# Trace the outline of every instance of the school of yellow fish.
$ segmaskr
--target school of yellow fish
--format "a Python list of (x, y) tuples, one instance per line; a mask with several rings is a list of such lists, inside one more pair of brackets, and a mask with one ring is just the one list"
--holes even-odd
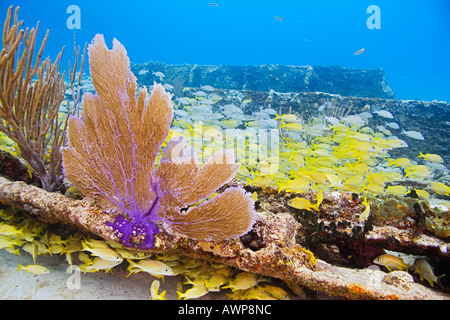
[[(222, 264), (215, 264), (192, 258), (182, 258), (175, 255), (154, 255), (126, 249), (115, 243), (107, 241), (94, 239), (77, 232), (64, 240), (58, 235), (46, 230), (46, 225), (21, 216), (12, 210), (0, 209), (0, 248), (13, 254), (20, 255), (22, 251), (31, 255), (34, 264), (23, 266), (19, 264), (17, 271), (23, 270), (35, 274), (50, 274), (49, 268), (36, 264), (36, 258), (41, 255), (65, 255), (66, 260), (71, 268), (74, 264), (74, 253), (81, 264), (76, 264), (82, 272), (112, 272), (112, 269), (126, 261), (128, 265), (127, 269), (129, 273), (127, 277), (139, 272), (144, 272), (161, 280), (152, 280), (149, 298), (153, 300), (165, 300), (166, 291), (160, 292), (160, 281), (164, 281), (164, 276), (176, 276), (181, 275), (184, 280), (178, 283), (176, 294), (178, 299), (192, 299), (199, 298), (211, 292), (216, 292), (226, 289), (231, 289), (231, 293), (225, 293), (229, 299), (242, 300), (290, 300), (290, 294), (281, 287), (269, 284), (273, 280), (248, 272), (237, 270)], [(432, 287), (436, 283), (440, 284), (440, 279), (446, 275), (436, 276), (432, 267), (426, 259), (422, 258), (416, 259), (413, 264), (408, 265), (400, 258), (391, 254), (383, 254), (372, 261), (376, 264), (384, 266), (390, 271), (412, 269), (419, 274), (421, 280), (427, 280)], [(305, 293), (300, 286), (290, 286), (291, 294), (301, 297), (305, 297)]]
[[(365, 195), (387, 194), (404, 197), (410, 190), (402, 181), (426, 181), (427, 188), (414, 190), (420, 198), (428, 200), (435, 194), (450, 195), (450, 186), (432, 179), (437, 170), (447, 173), (441, 157), (436, 154), (420, 152), (416, 159), (400, 158), (390, 158), (389, 150), (408, 147), (406, 142), (394, 135), (384, 127), (375, 130), (365, 125), (372, 115), (368, 112), (337, 118), (319, 112), (317, 116), (305, 120), (294, 114), (279, 114), (270, 107), (246, 116), (241, 108), (253, 102), (249, 99), (242, 99), (240, 107), (233, 104), (217, 105), (224, 98), (214, 93), (215, 88), (205, 86), (193, 94), (195, 98), (174, 98), (174, 120), (165, 144), (172, 138), (183, 135), (198, 155), (200, 163), (222, 148), (234, 148), (237, 162), (241, 165), (236, 177), (253, 185), (278, 187), (280, 191), (296, 193), (317, 192), (317, 200), (314, 204), (300, 196), (290, 199), (286, 205), (305, 210), (317, 210), (323, 198), (323, 193), (335, 190), (363, 194), (365, 209), (358, 218), (365, 221), (370, 213), (370, 205)], [(18, 267), (18, 271), (22, 270), (37, 274), (50, 273), (49, 269), (36, 264), (36, 258), (41, 255), (61, 254), (66, 256), (67, 263), (72, 267), (74, 258), (81, 261), (80, 270), (84, 272), (112, 272), (113, 268), (123, 263), (128, 263), (129, 276), (138, 272), (145, 272), (162, 280), (167, 276), (183, 275), (185, 281), (178, 284), (177, 299), (194, 299), (222, 289), (230, 289), (229, 299), (289, 299), (290, 295), (283, 288), (261, 283), (269, 280), (250, 273), (238, 271), (223, 265), (217, 265), (194, 259), (181, 258), (176, 256), (153, 256), (122, 248), (115, 243), (89, 238), (78, 232), (63, 240), (59, 235), (49, 232), (43, 224), (19, 217), (7, 210), (0, 210), (0, 248), (19, 256), (22, 250), (32, 255), (33, 264)], [(412, 267), (420, 276), (432, 284), (438, 281), (426, 260), (418, 260)], [(166, 291), (160, 292), (160, 280), (153, 280), (150, 290), (150, 299), (164, 300)], [(405, 268), (404, 264), (385, 255), (374, 262), (391, 268)], [(16, 145), (0, 132), (0, 148), (17, 155)], [(77, 198), (82, 195), (74, 188), (70, 188), (65, 196)], [(290, 288), (295, 295), (304, 296), (300, 288)], [(408, 137), (420, 137), (421, 133), (408, 131)], [(390, 118), (383, 109), (373, 113)], [(443, 206), (449, 207), (449, 203), (441, 202)]]
[[(139, 272), (144, 272), (159, 279), (152, 282), (149, 293), (149, 298), (153, 300), (165, 300), (166, 291), (160, 292), (160, 280), (164, 281), (164, 276), (180, 276), (184, 281), (179, 281), (176, 293), (178, 299), (193, 299), (201, 297), (211, 292), (217, 292), (224, 289), (231, 289), (231, 293), (227, 295), (229, 299), (254, 299), (267, 300), (280, 299), (285, 300), (290, 299), (290, 295), (283, 288), (268, 284), (260, 285), (261, 282), (270, 282), (271, 280), (254, 274), (237, 270), (222, 264), (214, 264), (197, 259), (180, 257), (175, 255), (154, 255), (126, 249), (115, 243), (107, 241), (95, 239), (77, 232), (64, 239), (60, 236), (49, 231), (45, 224), (23, 217), (20, 213), (5, 209), (0, 209), (0, 248), (17, 255), (25, 252), (31, 255), (30, 259), (33, 263), (25, 266), (18, 264), (17, 271), (23, 271), (39, 275), (51, 273), (48, 268), (36, 263), (36, 259), (42, 255), (65, 255), (66, 261), (70, 267), (76, 266), (84, 273), (102, 272), (111, 273), (113, 268), (123, 263), (128, 264), (127, 270), (129, 273), (127, 277)], [(301, 288), (293, 288), (294, 294), (303, 295)]]
[[(420, 152), (416, 159), (400, 158), (390, 158), (389, 150), (408, 147), (408, 143), (392, 133), (396, 128), (399, 134), (406, 134), (411, 140), (424, 138), (419, 132), (401, 130), (395, 122), (386, 122), (386, 126), (377, 126), (376, 131), (367, 125), (371, 117), (370, 106), (366, 106), (362, 113), (337, 118), (325, 115), (327, 104), (318, 108), (317, 115), (305, 120), (294, 114), (278, 114), (273, 108), (264, 108), (249, 115), (243, 114), (242, 107), (253, 102), (248, 99), (242, 101), (240, 106), (219, 103), (223, 98), (214, 93), (214, 88), (206, 86), (208, 90), (193, 92), (194, 98), (175, 98), (174, 122), (166, 142), (175, 136), (184, 135), (199, 156), (200, 161), (207, 158), (215, 152), (224, 148), (234, 148), (237, 160), (241, 165), (236, 177), (254, 185), (271, 185), (287, 192), (301, 193), (319, 191), (344, 191), (375, 196), (381, 194), (404, 196), (410, 191), (407, 181), (423, 183), (424, 189), (414, 188), (420, 198), (428, 200), (435, 194), (450, 195), (450, 187), (443, 182), (433, 181), (434, 177), (449, 178), (447, 169), (442, 158), (436, 154)], [(372, 113), (391, 120), (393, 115), (377, 106)]]

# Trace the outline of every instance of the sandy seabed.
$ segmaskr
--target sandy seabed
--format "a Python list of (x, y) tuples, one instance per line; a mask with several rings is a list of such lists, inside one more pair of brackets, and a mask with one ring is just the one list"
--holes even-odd
[[(40, 256), (36, 258), (36, 263), (49, 269), (51, 273), (36, 275), (23, 270), (17, 271), (19, 263), (24, 266), (33, 264), (32, 257), (22, 251), (20, 257), (0, 249), (0, 299), (81, 299), (97, 300), (122, 299), (128, 300), (137, 299), (149, 299), (151, 282), (157, 278), (145, 273), (139, 273), (133, 274), (127, 278), (128, 272), (125, 268), (129, 265), (125, 262), (114, 268), (112, 274), (103, 272), (80, 274), (75, 271), (71, 273), (64, 255)], [(167, 289), (166, 299), (176, 299), (176, 292), (177, 282), (183, 280), (182, 275), (172, 277), (165, 277), (161, 283), (160, 292)], [(226, 299), (225, 295), (221, 293), (210, 293), (203, 299)]]
[[(64, 255), (40, 256), (36, 258), (36, 263), (45, 267), (50, 270), (50, 274), (32, 274), (23, 270), (17, 271), (19, 264), (24, 266), (33, 264), (32, 256), (22, 250), (20, 257), (0, 249), (0, 300), (38, 300), (42, 299), (57, 300), (150, 300), (150, 284), (158, 278), (143, 272), (133, 274), (127, 277), (128, 273), (127, 268), (129, 264), (125, 261), (120, 265), (113, 268), (112, 274), (101, 272), (82, 274), (75, 271), (71, 273)], [(166, 276), (161, 283), (159, 292), (166, 290), (166, 299), (174, 301), (177, 297), (176, 289), (178, 281), (185, 282), (185, 276)], [(225, 293), (232, 293), (229, 289), (218, 292), (211, 292), (196, 300), (227, 300)], [(325, 300), (334, 298), (318, 292), (314, 299)], [(291, 299), (295, 300), (302, 299), (291, 294)], [(191, 287), (189, 285), (185, 285), (183, 291)], [(75, 267), (78, 262), (74, 262)]]

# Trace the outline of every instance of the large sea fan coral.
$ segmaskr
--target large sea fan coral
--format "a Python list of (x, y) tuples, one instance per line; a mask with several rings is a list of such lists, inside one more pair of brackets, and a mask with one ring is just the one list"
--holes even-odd
[(155, 171), (155, 158), (168, 134), (173, 112), (170, 96), (161, 85), (156, 83), (147, 104), (146, 100), (147, 90), (142, 88), (136, 100), (136, 78), (130, 70), (129, 61), (125, 48), (114, 38), (112, 50), (108, 50), (102, 35), (96, 35), (89, 49), (91, 75), (97, 94), (86, 93), (83, 98), (82, 120), (73, 116), (69, 121), (69, 145), (63, 151), (64, 170), (67, 177), (83, 194), (94, 200), (106, 211), (116, 215), (115, 222), (108, 224), (118, 232), (124, 245), (151, 249), (154, 245), (153, 234), (160, 231), (155, 222), (163, 223), (167, 231), (192, 238), (222, 240), (242, 235), (250, 230), (256, 218), (253, 200), (240, 188), (229, 188), (215, 198), (196, 207), (190, 206), (211, 194), (234, 177), (239, 167), (232, 151), (220, 151), (200, 167), (194, 151), (186, 146), (185, 140), (181, 137), (171, 140), (164, 150), (164, 155)]

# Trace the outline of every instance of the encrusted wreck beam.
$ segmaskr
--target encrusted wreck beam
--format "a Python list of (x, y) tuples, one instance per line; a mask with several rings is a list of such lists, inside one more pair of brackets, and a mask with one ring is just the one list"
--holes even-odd
[[(254, 229), (250, 232), (261, 238), (260, 248), (252, 250), (246, 247), (240, 239), (209, 243), (170, 235), (164, 232), (157, 235), (155, 247), (147, 252), (174, 254), (217, 262), (259, 274), (279, 278), (290, 284), (300, 285), (332, 295), (353, 299), (450, 299), (450, 296), (430, 289), (414, 282), (411, 276), (404, 272), (394, 272), (387, 274), (380, 271), (365, 269), (352, 269), (334, 266), (320, 260), (316, 261), (312, 254), (295, 243), (297, 226), (292, 216), (288, 214), (275, 214), (264, 212), (259, 214)], [(18, 181), (12, 182), (0, 176), (0, 203), (23, 210), (36, 219), (50, 223), (60, 223), (88, 231), (108, 240), (119, 242), (111, 227), (106, 226), (105, 222), (114, 220), (94, 204), (86, 200), (72, 200), (58, 193), (50, 193), (38, 188)]]
[[(408, 197), (383, 196), (369, 198), (371, 214), (367, 220), (359, 220), (359, 216), (365, 208), (362, 197), (346, 192), (326, 192), (319, 211), (313, 210), (298, 210), (293, 208), (287, 209), (288, 200), (299, 195), (284, 192), (278, 193), (277, 189), (270, 187), (259, 188), (258, 196), (266, 209), (275, 213), (291, 211), (292, 214), (299, 223), (297, 243), (304, 243), (310, 246), (319, 243), (329, 243), (338, 245), (340, 249), (351, 250), (345, 255), (352, 255), (354, 260), (356, 253), (354, 249), (360, 248), (356, 244), (381, 248), (412, 254), (437, 257), (448, 265), (450, 261), (450, 245), (448, 241), (449, 223), (449, 212), (436, 209), (431, 209), (427, 201)], [(357, 266), (364, 267), (370, 265), (374, 257), (364, 261), (353, 261)], [(300, 195), (314, 202), (317, 197), (312, 193)]]

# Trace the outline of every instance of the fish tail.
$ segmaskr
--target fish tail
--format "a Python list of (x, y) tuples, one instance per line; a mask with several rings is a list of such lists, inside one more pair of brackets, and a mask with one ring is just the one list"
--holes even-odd
[(420, 155), (417, 157), (425, 157), (423, 153), (420, 151), (419, 150)]
[(82, 244), (83, 251), (89, 251), (90, 247), (86, 242), (82, 241), (81, 242), (81, 246)]
[(367, 185), (364, 181), (363, 183), (363, 187), (361, 188), (360, 193), (363, 193), (364, 190), (366, 190)]
[(85, 272), (82, 274), (86, 274), (87, 270), (85, 269), (87, 269), (87, 265), (83, 264), (85, 265), (79, 265), (78, 267), (80, 271)]
[(389, 163), (387, 167), (389, 167), (393, 165), (395, 161), (389, 158), (387, 159)]
[(437, 276), (437, 277), (436, 281), (441, 288), (443, 288), (443, 286), (441, 280), (442, 278), (446, 276), (446, 274), (444, 274)]
[(25, 267), (19, 264), (18, 265), (18, 269), (15, 271), (19, 271), (25, 269)]
[(317, 196), (317, 202), (315, 207), (317, 211), (319, 211), (319, 207), (321, 204), (323, 200), (323, 191), (324, 190), (320, 189)]
[(183, 299), (183, 293), (179, 291), (175, 291), (177, 292), (177, 300), (181, 300), (182, 297)]
[(130, 269), (136, 266), (136, 263), (131, 260), (127, 258), (126, 257), (126, 261), (129, 263), (129, 267)]

